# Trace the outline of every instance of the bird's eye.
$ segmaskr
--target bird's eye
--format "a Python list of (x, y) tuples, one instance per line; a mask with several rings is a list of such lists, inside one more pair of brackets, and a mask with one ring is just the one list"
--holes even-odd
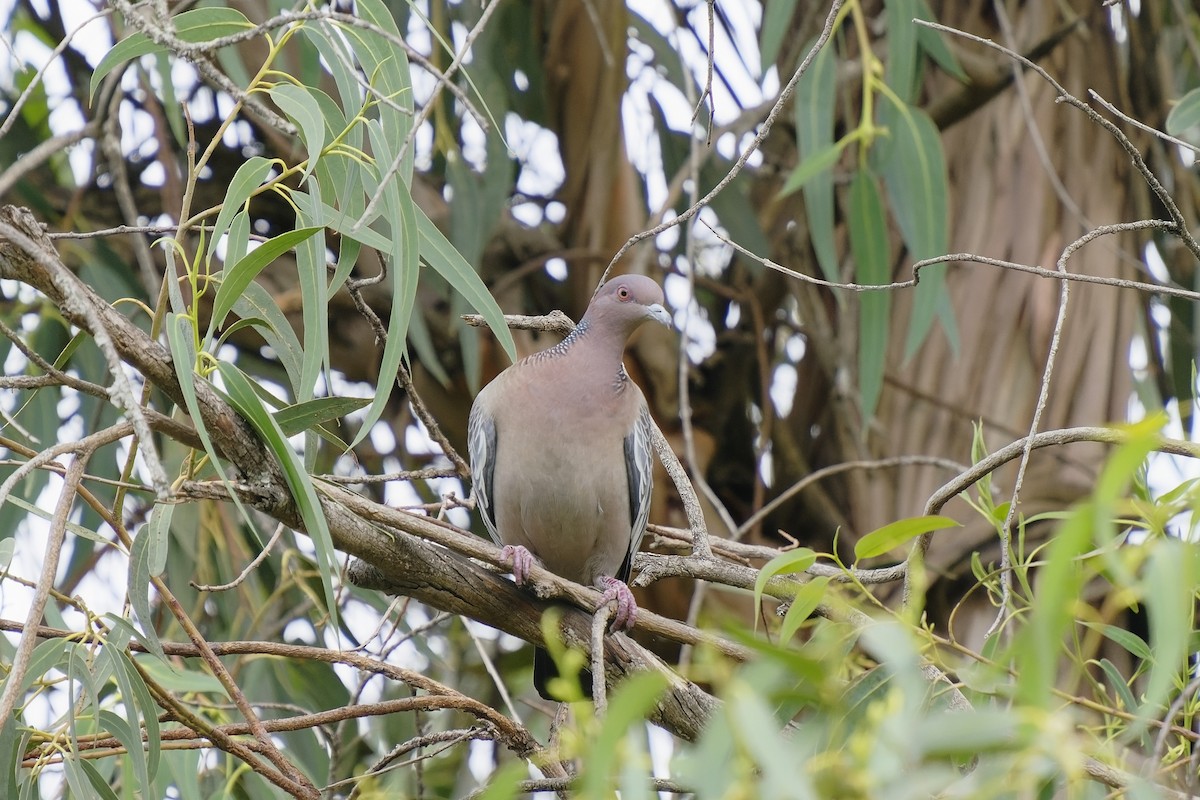
[(618, 287), (617, 294), (618, 298), (623, 301), (628, 301), (631, 297), (631, 293), (628, 287), (624, 286)]

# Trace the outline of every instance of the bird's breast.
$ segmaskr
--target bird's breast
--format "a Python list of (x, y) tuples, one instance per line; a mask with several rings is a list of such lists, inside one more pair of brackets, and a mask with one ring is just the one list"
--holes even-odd
[(526, 414), (515, 414), (497, 426), (497, 452), (506, 463), (523, 465), (522, 469), (497, 471), (493, 493), (498, 514), (497, 530), (504, 543), (525, 545), (549, 570), (575, 581), (589, 584), (599, 575), (613, 575), (618, 570), (628, 548), (631, 527), (628, 479), (625, 467), (624, 436), (610, 417), (592, 419), (585, 415), (560, 413), (558, 409), (525, 409)]

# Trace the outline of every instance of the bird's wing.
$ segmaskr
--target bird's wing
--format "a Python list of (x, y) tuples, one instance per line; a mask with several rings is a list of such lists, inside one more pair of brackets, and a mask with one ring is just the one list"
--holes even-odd
[(476, 506), (491, 538), (498, 544), (503, 544), (499, 537), (493, 510), (493, 493), (497, 438), (494, 419), (477, 397), (470, 413), (468, 428), (468, 447)]
[(647, 526), (651, 501), (653, 463), (652, 440), (652, 420), (647, 406), (643, 400), (633, 429), (624, 439), (625, 463), (629, 486), (631, 530), (628, 550), (617, 577), (626, 582), (629, 580), (633, 556), (639, 549)]

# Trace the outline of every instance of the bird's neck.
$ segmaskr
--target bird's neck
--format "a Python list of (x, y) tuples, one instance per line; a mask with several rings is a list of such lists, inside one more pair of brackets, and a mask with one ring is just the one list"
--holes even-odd
[(543, 352), (554, 357), (570, 358), (587, 367), (580, 371), (579, 379), (597, 384), (597, 388), (604, 386), (611, 387), (618, 395), (629, 381), (623, 365), (623, 353), (628, 336), (625, 331), (612, 331), (606, 326), (595, 326), (585, 317), (571, 334), (558, 345)]

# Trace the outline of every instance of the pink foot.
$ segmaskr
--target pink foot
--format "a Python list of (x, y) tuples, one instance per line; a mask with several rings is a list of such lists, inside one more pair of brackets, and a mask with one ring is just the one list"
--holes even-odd
[(606, 604), (612, 601), (616, 601), (616, 611), (612, 623), (612, 629), (619, 631), (625, 631), (631, 629), (636, 621), (637, 605), (633, 595), (628, 586), (617, 578), (602, 576), (596, 580), (596, 586), (603, 591), (601, 605)]
[(501, 562), (512, 570), (514, 581), (519, 585), (523, 585), (528, 581), (530, 569), (536, 561), (528, 549), (520, 545), (507, 545), (502, 548), (501, 555)]

